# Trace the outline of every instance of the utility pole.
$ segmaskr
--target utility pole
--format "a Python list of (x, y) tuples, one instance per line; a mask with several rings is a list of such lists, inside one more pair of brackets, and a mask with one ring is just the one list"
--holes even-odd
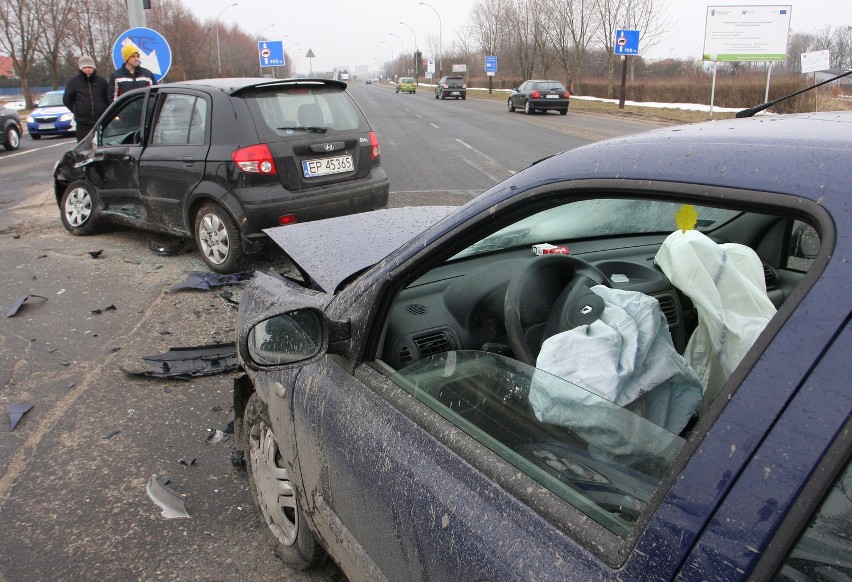
[(144, 0), (125, 0), (127, 8), (129, 24), (131, 28), (147, 28), (146, 17), (144, 7)]

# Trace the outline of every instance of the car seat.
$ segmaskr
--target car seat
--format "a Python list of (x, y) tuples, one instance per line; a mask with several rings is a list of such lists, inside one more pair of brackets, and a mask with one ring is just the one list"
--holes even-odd
[(655, 257), (656, 262), (674, 286), (692, 300), (698, 312), (698, 325), (688, 341), (684, 355), (707, 389), (698, 414), (704, 411), (716, 396), (776, 311), (767, 294), (762, 262), (752, 249), (744, 245), (732, 243), (718, 244), (702, 233), (694, 230), (678, 230), (667, 237)]

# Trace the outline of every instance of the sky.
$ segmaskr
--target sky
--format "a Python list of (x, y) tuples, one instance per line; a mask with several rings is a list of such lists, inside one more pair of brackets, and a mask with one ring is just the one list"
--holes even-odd
[[(448, 48), (463, 30), (474, 0), (428, 0), (432, 8), (420, 4), (418, 0), (318, 0), (297, 5), (289, 0), (181, 0), (199, 19), (215, 21), (218, 15), (220, 27), (237, 22), (243, 30), (265, 40), (281, 40), (288, 54), (295, 55), (299, 74), (308, 74), (310, 69), (325, 71), (337, 67), (355, 70), (358, 65), (368, 65), (370, 71), (378, 70), (381, 63), (404, 52), (411, 55), (416, 41), (425, 57), (431, 56), (429, 48), (439, 41)], [(792, 7), (790, 25), (792, 31), (814, 33), (826, 26), (852, 26), (852, 0), (792, 0), (777, 2), (712, 2), (688, 0), (663, 0), (668, 2), (671, 31), (666, 39), (647, 51), (640, 45), (642, 56), (649, 59), (672, 58), (700, 58), (703, 52), (706, 6), (753, 5), (788, 5)], [(310, 48), (316, 57), (309, 60), (303, 57)]]

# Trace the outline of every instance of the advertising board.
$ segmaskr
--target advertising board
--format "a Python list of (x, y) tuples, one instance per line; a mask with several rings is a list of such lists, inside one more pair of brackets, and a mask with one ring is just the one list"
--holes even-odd
[(703, 60), (722, 62), (753, 61), (786, 61), (786, 48), (792, 7), (788, 5), (777, 5), (765, 6), (745, 5), (743, 6), (707, 6), (704, 48)]

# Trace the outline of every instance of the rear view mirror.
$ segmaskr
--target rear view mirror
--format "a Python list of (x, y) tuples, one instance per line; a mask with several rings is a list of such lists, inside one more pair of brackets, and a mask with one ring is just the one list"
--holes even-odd
[(310, 309), (299, 309), (275, 316), (260, 322), (253, 326), (248, 335), (248, 353), (255, 363), (266, 366), (293, 363), (307, 360), (318, 354), (323, 343), (321, 320), (317, 313)]

